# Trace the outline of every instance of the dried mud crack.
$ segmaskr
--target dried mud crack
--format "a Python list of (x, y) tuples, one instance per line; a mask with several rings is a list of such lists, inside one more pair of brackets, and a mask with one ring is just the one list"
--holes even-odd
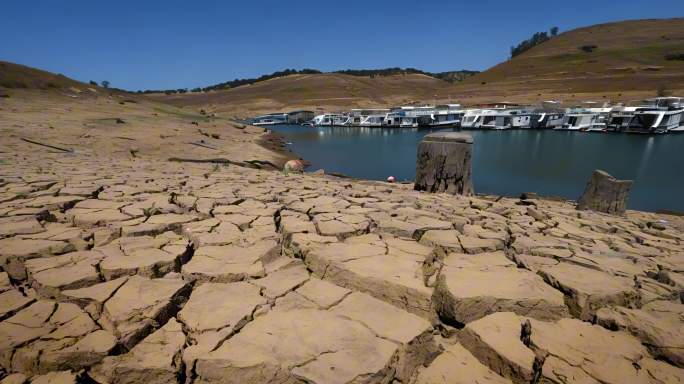
[(3, 383), (25, 381), (123, 383), (284, 383), (684, 383), (684, 235), (680, 218), (632, 211), (621, 217), (576, 210), (572, 203), (537, 199), (465, 197), (415, 192), (411, 186), (347, 180), (321, 175), (288, 175), (251, 166), (212, 166), (221, 159), (177, 161), (99, 156), (76, 152), (71, 154), (55, 153), (25, 154), (41, 161), (22, 161), (4, 152), (0, 189), (0, 373)]

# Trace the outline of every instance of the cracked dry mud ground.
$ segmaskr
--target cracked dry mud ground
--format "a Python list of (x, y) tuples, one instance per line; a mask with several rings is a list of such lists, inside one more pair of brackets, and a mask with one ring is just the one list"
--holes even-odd
[(464, 197), (413, 192), (411, 185), (394, 185), (311, 175), (290, 175), (235, 166), (177, 163), (146, 159), (124, 159), (40, 151), (15, 157), (3, 152), (0, 191), (0, 372), (1, 383), (59, 383), (76, 382), (121, 383), (524, 383), (678, 383), (684, 381), (684, 237), (681, 218), (631, 211), (624, 218), (576, 210), (570, 202)]

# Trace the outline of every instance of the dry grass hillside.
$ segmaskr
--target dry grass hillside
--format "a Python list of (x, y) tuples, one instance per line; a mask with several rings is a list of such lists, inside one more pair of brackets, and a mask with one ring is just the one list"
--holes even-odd
[[(19, 65), (1, 62), (0, 69), (0, 153), (59, 153), (67, 157), (75, 155), (102, 156), (139, 162), (177, 158), (194, 160), (219, 159), (224, 163), (252, 163), (269, 167), (268, 161), (278, 166), (292, 155), (281, 152), (277, 140), (265, 134), (263, 129), (237, 123), (229, 115), (203, 114), (191, 107), (180, 108), (145, 98), (139, 95), (88, 85), (59, 75)], [(212, 164), (206, 164), (207, 171), (212, 170)]]
[(314, 110), (320, 108), (328, 110), (375, 106), (382, 106), (400, 103), (408, 103), (433, 99), (438, 92), (446, 94), (451, 83), (421, 74), (412, 74), (393, 76), (364, 77), (329, 73), (330, 74), (291, 75), (231, 89), (204, 93), (192, 93), (173, 95), (151, 95), (154, 99), (177, 105), (207, 106), (223, 110), (227, 109), (238, 114), (246, 114), (284, 109), (308, 108)]
[(534, 101), (543, 98), (553, 98), (567, 101), (591, 98), (596, 99), (625, 100), (646, 96), (654, 96), (659, 89), (668, 93), (681, 94), (684, 89), (684, 60), (666, 60), (667, 55), (684, 53), (684, 18), (659, 20), (636, 20), (602, 24), (568, 31), (512, 59), (499, 64), (454, 86), (452, 90), (464, 101), (483, 101), (495, 98), (503, 98), (521, 101)]
[(80, 89), (84, 89), (91, 86), (77, 81), (60, 74), (56, 74), (38, 69), (18, 64), (2, 61), (0, 61), (0, 89), (66, 89), (73, 87)]

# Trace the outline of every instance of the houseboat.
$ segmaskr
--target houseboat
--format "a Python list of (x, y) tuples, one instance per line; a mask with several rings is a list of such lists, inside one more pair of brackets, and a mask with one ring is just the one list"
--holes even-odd
[(342, 114), (321, 114), (323, 115), (318, 115), (314, 117), (311, 121), (311, 125), (316, 126), (343, 126), (348, 124), (350, 117)]
[(499, 102), (501, 103), (486, 104), (482, 105), (485, 109), (467, 110), (462, 117), (460, 125), (462, 129), (492, 129), (496, 130), (530, 128), (534, 114), (531, 108), (507, 102)]
[(467, 109), (464, 114), (461, 120), (461, 129), (475, 129), (479, 128), (482, 122), (482, 117), (490, 112), (486, 110), (480, 109)]
[(541, 107), (533, 110), (530, 123), (529, 128), (534, 129), (553, 129), (562, 125), (565, 114), (565, 109), (562, 109), (559, 101), (542, 101)]
[(564, 120), (565, 112), (551, 112), (539, 111), (533, 115), (530, 124), (530, 129), (554, 129), (563, 125)]
[(491, 111), (488, 113), (483, 114), (481, 118), (481, 122), (479, 126), (480, 129), (487, 129), (500, 130), (509, 129), (513, 127), (512, 116), (509, 111)]
[(628, 127), (630, 122), (636, 111), (645, 108), (641, 105), (629, 105), (625, 106), (620, 104), (613, 107), (606, 120), (606, 130), (610, 131), (619, 132), (624, 130)]
[(563, 124), (554, 128), (556, 130), (565, 130), (578, 131), (582, 130), (585, 131), (593, 127), (596, 122), (597, 122), (598, 114), (591, 112), (583, 110), (571, 110), (564, 116)]
[(440, 105), (436, 106), (434, 111), (430, 115), (430, 119), (428, 123), (429, 127), (460, 127), (462, 118), (465, 112), (462, 108), (460, 104), (447, 104), (445, 105)]
[(272, 114), (268, 114), (260, 116), (253, 118), (250, 124), (258, 126), (267, 125), (284, 124), (288, 124), (288, 113), (273, 113)]
[(370, 115), (363, 117), (360, 121), (359, 126), (362, 127), (382, 127), (386, 114), (372, 114), (374, 115)]
[(637, 133), (654, 133), (677, 132), (684, 131), (684, 99), (677, 97), (661, 97), (647, 100), (648, 105), (634, 111), (628, 123), (623, 129), (624, 132)]
[(419, 127), (419, 118), (417, 117), (403, 116), (405, 117), (401, 117), (399, 124), (400, 128), (415, 128)]
[(553, 129), (560, 130), (583, 131), (605, 131), (607, 118), (612, 108), (606, 103), (599, 107), (598, 107), (596, 102), (584, 102), (584, 106), (569, 108), (566, 113), (562, 125), (561, 125)]
[(346, 115), (349, 117), (347, 125), (352, 126), (361, 126), (361, 122), (369, 116), (374, 115), (385, 115), (391, 110), (387, 109), (353, 109)]
[(511, 116), (511, 124), (513, 129), (527, 129), (531, 128), (533, 121), (537, 115), (532, 108), (518, 108), (517, 109), (511, 110), (509, 112)]

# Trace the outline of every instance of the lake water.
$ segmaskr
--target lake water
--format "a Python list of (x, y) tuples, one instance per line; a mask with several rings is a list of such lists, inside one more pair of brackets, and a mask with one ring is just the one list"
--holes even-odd
[[(628, 204), (629, 208), (649, 211), (666, 210), (684, 212), (684, 134), (641, 135), (535, 130), (508, 130), (504, 131), (467, 131), (474, 137), (473, 160), (473, 184), (476, 192), (518, 197), (523, 192), (534, 192), (544, 195), (560, 196), (574, 200), (578, 199), (594, 169), (603, 169), (618, 178), (635, 180)], [(278, 125), (271, 128), (284, 136), (291, 150), (311, 163), (309, 170), (323, 169), (328, 172), (336, 172), (358, 178), (384, 180), (391, 175), (398, 180), (413, 180), (415, 176), (415, 164), (417, 144), (424, 135), (436, 131), (423, 129), (320, 127)]]

